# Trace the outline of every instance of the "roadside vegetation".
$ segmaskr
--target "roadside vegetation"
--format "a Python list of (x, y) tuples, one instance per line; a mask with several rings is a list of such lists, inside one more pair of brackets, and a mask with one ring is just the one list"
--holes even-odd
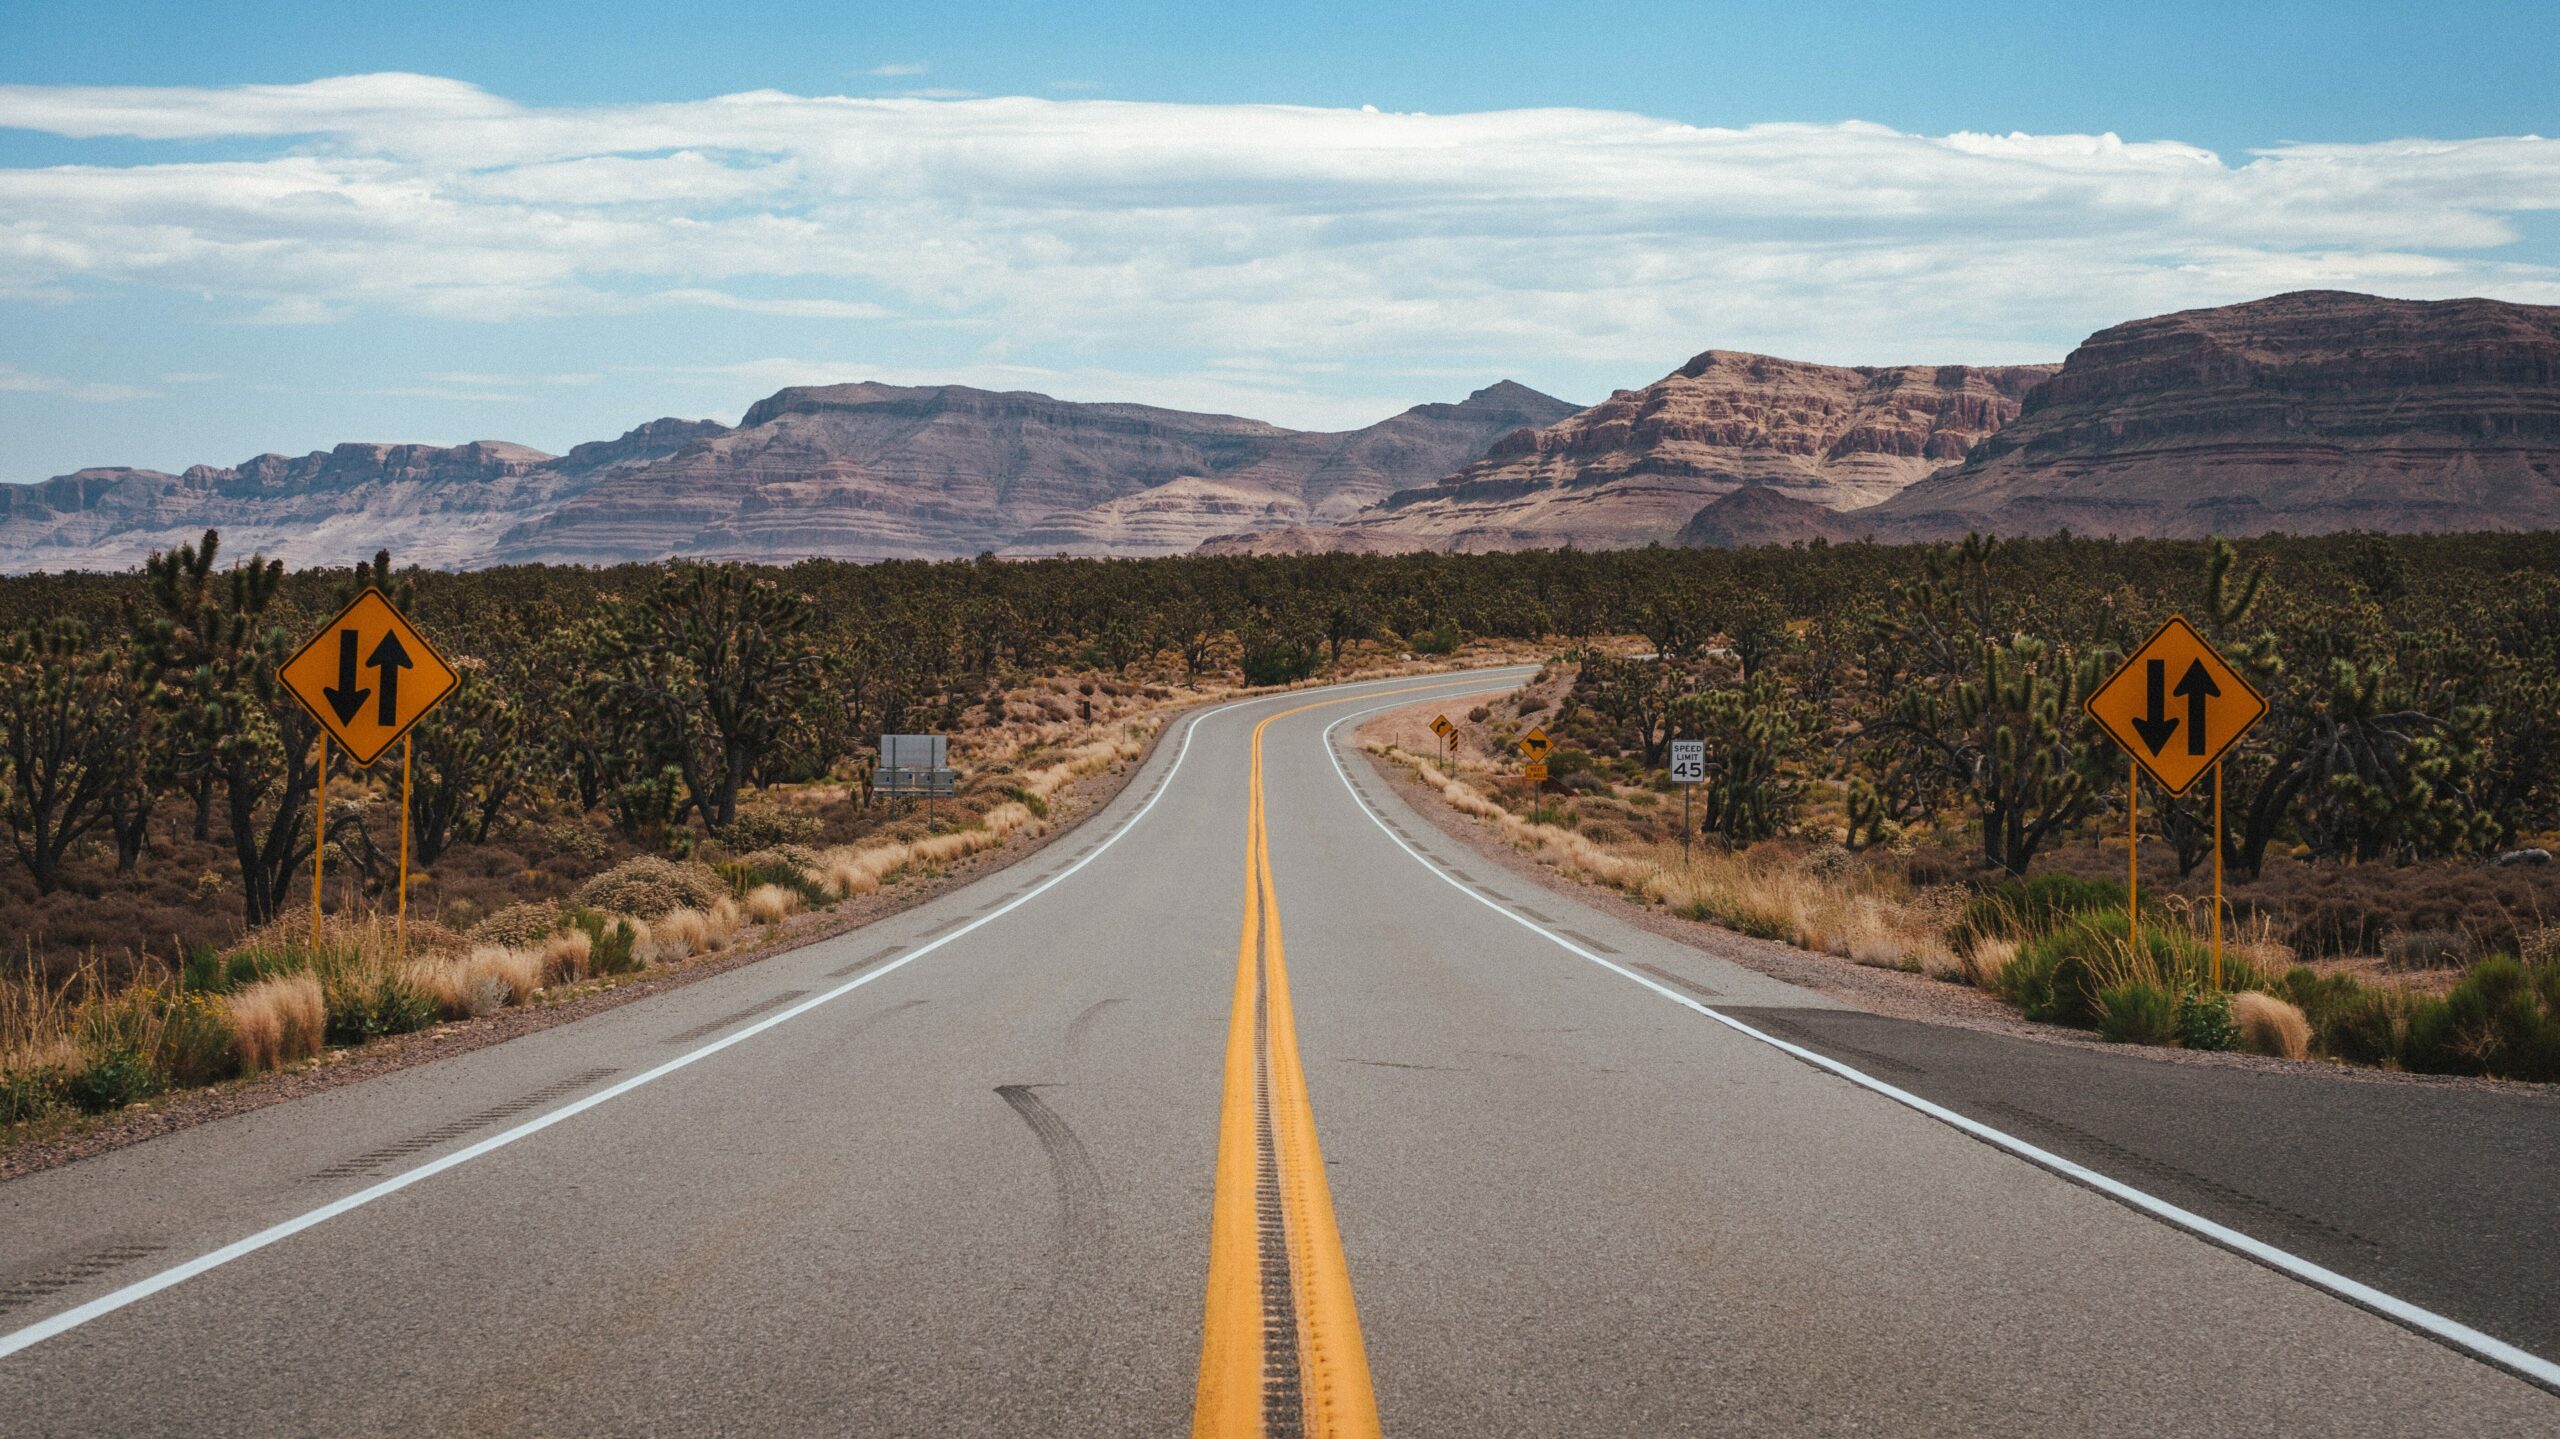
[[(908, 882), (1046, 825), (1068, 780), (1125, 763), (1174, 707), (1239, 689), (1525, 652), (1563, 655), (1537, 686), (1468, 717), (1481, 771), (1466, 789), (1525, 845), (1666, 907), (1859, 960), (1961, 979), (2042, 1016), (2120, 1036), (2521, 1077), (2553, 1073), (2555, 869), (2527, 860), (2560, 817), (2560, 536), (2350, 537), (2223, 544), (2060, 539), (2000, 545), (1095, 561), (535, 567), (446, 575), (370, 563), (292, 573), (205, 536), (132, 573), (0, 579), (0, 1122), (110, 1109), (158, 1092), (302, 1062), (330, 1047), (576, 992), (735, 947), (795, 915)], [(2122, 942), (2123, 762), (2080, 718), (2079, 696), (2170, 610), (2187, 611), (2275, 705), (2230, 763), (2224, 862), (2234, 881), (2224, 990), (2198, 988), (2191, 941), (2208, 922), (2209, 796), (2143, 795), (2144, 945)], [(396, 766), (329, 771), (323, 817), (312, 724), (272, 677), (289, 648), (364, 584), (382, 585), (458, 665), (464, 684), (416, 733), (408, 948), (391, 942), (399, 812)], [(871, 795), (867, 759), (880, 732), (949, 732), (963, 791), (930, 814)], [(1686, 865), (1664, 749), (1674, 736), (1708, 742)], [(1507, 744), (1531, 722), (1555, 731), (1554, 781), (1535, 793), (1512, 776)], [(325, 829), (328, 931), (315, 947), (308, 924), (314, 823)]]

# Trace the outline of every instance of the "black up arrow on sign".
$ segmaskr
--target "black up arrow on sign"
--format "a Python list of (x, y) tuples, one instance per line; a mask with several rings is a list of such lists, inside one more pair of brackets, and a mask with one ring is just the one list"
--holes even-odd
[[(2223, 693), (2200, 658), (2192, 660), (2175, 688), (2175, 694), (2188, 699), (2187, 728), (2187, 750), (2190, 756), (2204, 756), (2207, 752), (2207, 719), (2210, 701)], [(2156, 660), (2151, 662), (2156, 668), (2161, 662)], [(2154, 754), (2158, 753), (2159, 746), (2154, 744)]]
[(367, 664), (378, 670), (379, 698), (377, 706), (377, 723), (388, 728), (397, 724), (400, 713), (397, 697), (400, 670), (414, 666), (396, 631), (386, 631), (367, 659)]

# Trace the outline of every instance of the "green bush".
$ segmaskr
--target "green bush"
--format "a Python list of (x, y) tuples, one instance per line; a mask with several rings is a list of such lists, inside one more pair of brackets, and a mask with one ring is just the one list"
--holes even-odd
[(2104, 909), (2123, 911), (2126, 906), (2126, 886), (2116, 881), (2086, 878), (2062, 872), (2049, 872), (2022, 879), (2005, 880), (1981, 891), (1967, 904), (1957, 920), (1951, 937), (1960, 948), (1969, 948), (1974, 940), (1986, 936), (2003, 936), (2023, 941), (2047, 932), (2077, 916)]
[[(2016, 958), (2001, 971), (1997, 991), (2029, 1018), (2084, 1027), (2095, 1027), (2101, 1016), (2102, 992), (2127, 983), (2150, 984), (2169, 994), (2210, 987), (2212, 963), (2210, 946), (2182, 927), (2161, 921), (2143, 925), (2139, 950), (2130, 944), (2127, 913), (2120, 908), (2087, 911), (2023, 942)], [(2222, 971), (2225, 991), (2263, 987), (2263, 980), (2250, 964), (2236, 956), (2226, 956)]]
[(322, 984), (326, 1023), (325, 1041), (333, 1045), (357, 1045), (380, 1038), (427, 1028), (439, 1019), (435, 1000), (400, 977), (345, 965), (323, 975)]
[(2179, 1036), (2179, 1000), (2163, 987), (2144, 981), (2136, 980), (2109, 986), (2097, 995), (2093, 1004), (2098, 1032), (2110, 1042), (2164, 1045), (2175, 1042)]
[(121, 1108), (159, 1093), (163, 1086), (150, 1061), (138, 1051), (125, 1048), (113, 1048), (92, 1054), (82, 1068), (69, 1077), (68, 1092), (72, 1101), (86, 1112), (97, 1113)]
[(580, 908), (569, 916), (571, 925), (585, 932), (591, 941), (588, 962), (591, 973), (602, 975), (628, 973), (641, 969), (644, 963), (636, 953), (637, 933), (626, 919)]
[(2560, 992), (2560, 961), (2529, 968), (2512, 957), (2501, 955), (2479, 962), (2441, 1002), (2411, 1018), (2409, 1067), (2436, 1072), (2484, 1074), (2500, 1078), (2534, 1080), (2560, 1079)]
[(1049, 818), (1050, 812), (1048, 801), (1023, 786), (1006, 786), (1002, 792), (1008, 797), (1024, 805), (1036, 818), (1044, 821)]
[(96, 1057), (127, 1054), (150, 1069), (155, 1087), (184, 1087), (216, 1082), (237, 1070), (231, 1033), (220, 1002), (205, 992), (140, 985), (83, 1007), (75, 1033), (82, 1052)]
[(46, 1066), (0, 1071), (0, 1125), (20, 1123), (39, 1118), (72, 1101), (70, 1088), (71, 1076), (58, 1069)]
[(1263, 636), (1246, 645), (1239, 658), (1239, 666), (1247, 684), (1258, 687), (1282, 685), (1306, 678), (1315, 671), (1323, 657), (1322, 648), (1312, 643)]
[(1454, 623), (1445, 622), (1435, 628), (1413, 634), (1408, 641), (1409, 648), (1418, 655), (1439, 656), (1452, 654), (1463, 644), (1463, 634)]
[(2180, 993), (2176, 1008), (2176, 1041), (2186, 1048), (2209, 1051), (2228, 1051), (2238, 1046), (2238, 1030), (2233, 1018), (2231, 993), (2206, 991), (2190, 987)]
[(727, 883), (733, 895), (741, 899), (761, 885), (772, 884), (796, 892), (805, 903), (816, 908), (832, 901), (817, 875), (821, 863), (814, 853), (797, 845), (783, 845), (714, 864), (714, 871)]

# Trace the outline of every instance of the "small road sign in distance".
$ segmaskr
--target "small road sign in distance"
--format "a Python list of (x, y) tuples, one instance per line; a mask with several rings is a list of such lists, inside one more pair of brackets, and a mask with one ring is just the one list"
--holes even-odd
[(2181, 616), (2172, 616), (2083, 703), (2086, 713), (2130, 754), (2135, 763), (2172, 794), (2184, 794), (2269, 711), (2267, 701)]
[(1520, 738), (1519, 745), (1525, 756), (1532, 762), (1543, 763), (1550, 753), (1551, 743), (1547, 732), (1541, 726), (1532, 728)]
[(1705, 776), (1705, 746), (1702, 740), (1672, 740), (1670, 744), (1670, 778), (1677, 783), (1694, 784), (1702, 782)]
[(1522, 771), (1523, 777), (1530, 782), (1543, 784), (1548, 779), (1549, 771), (1547, 763), (1541, 759), (1524, 762)]
[(458, 686), (458, 673), (377, 588), (368, 587), (279, 668), (279, 678), (359, 767), (371, 764)]
[(1431, 729), (1445, 741), (1456, 731), (1456, 725), (1444, 714), (1436, 715), (1431, 724)]

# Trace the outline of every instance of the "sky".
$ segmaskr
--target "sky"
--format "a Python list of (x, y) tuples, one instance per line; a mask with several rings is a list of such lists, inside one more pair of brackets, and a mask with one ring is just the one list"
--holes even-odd
[(1238, 413), (1309, 428), (1349, 428), (1509, 377), (1582, 404), (1655, 379), (1707, 347), (1863, 364), (2050, 361), (2097, 328), (2146, 315), (2312, 287), (2560, 304), (2560, 139), (2560, 37), (2560, 4), (1752, 4), (872, 5), (44, 3), (0, 6), (0, 481), (29, 481), (95, 464), (175, 469), (354, 441), (510, 440), (557, 452), (666, 414), (727, 420), (783, 384), (865, 380), (973, 385)]

